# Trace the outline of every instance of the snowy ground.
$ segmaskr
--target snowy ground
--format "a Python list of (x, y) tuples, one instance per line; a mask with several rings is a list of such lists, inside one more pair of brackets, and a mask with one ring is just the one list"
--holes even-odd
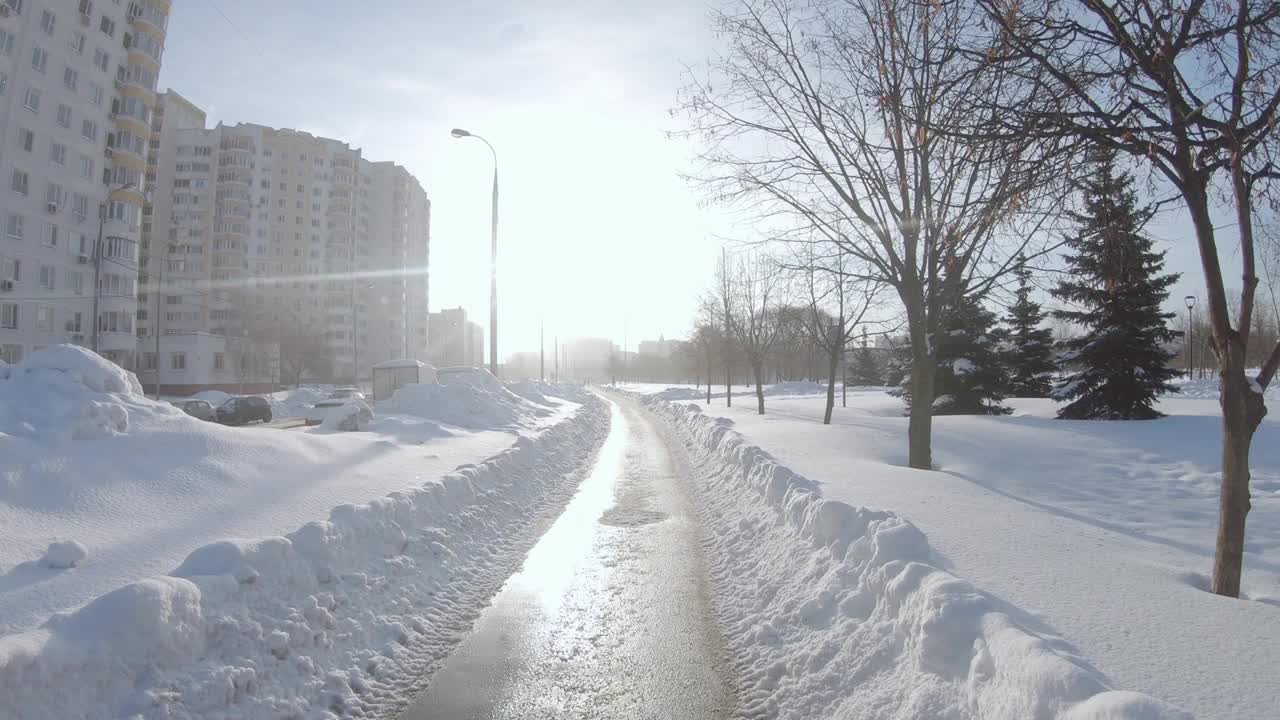
[(398, 681), (427, 674), (518, 562), (537, 518), (554, 514), (572, 492), (577, 472), (602, 441), (608, 425), (604, 403), (581, 393), (566, 399), (539, 392), (537, 402), (500, 387), (409, 388), (380, 411), (367, 432), (239, 429), (194, 420), (170, 405), (145, 399), (132, 376), (80, 349), (63, 346), (32, 354), (22, 365), (0, 368), (0, 718), (155, 717), (325, 717), (385, 703)]
[[(1211, 381), (1199, 381), (1187, 395), (1161, 403), (1170, 418), (1138, 424), (1054, 421), (1051, 401), (1016, 400), (1012, 417), (940, 417), (934, 421), (934, 456), (941, 473), (905, 469), (906, 424), (900, 401), (877, 389), (850, 390), (848, 408), (836, 407), (834, 426), (821, 426), (824, 397), (796, 393), (794, 384), (767, 398), (768, 415), (756, 416), (754, 398), (736, 388), (732, 410), (716, 399), (705, 413), (723, 419), (698, 440), (732, 430), (767, 453), (744, 464), (773, 460), (800, 475), (798, 486), (844, 504), (888, 510), (923, 532), (924, 549), (896, 541), (883, 557), (927, 563), (946, 572), (913, 579), (909, 587), (933, 587), (914, 601), (888, 600), (883, 567), (865, 556), (834, 569), (827, 546), (841, 533), (798, 533), (828, 553), (815, 556), (767, 542), (787, 533), (770, 524), (769, 517), (789, 517), (802, 530), (802, 508), (781, 495), (787, 489), (747, 466), (716, 482), (717, 495), (731, 495), (732, 486), (755, 483), (774, 506), (769, 513), (716, 499), (709, 516), (743, 517), (734, 542), (723, 540), (734, 528), (721, 528), (721, 561), (738, 573), (722, 573), (721, 584), (732, 598), (737, 574), (775, 575), (736, 596), (757, 598), (746, 604), (725, 603), (728, 620), (737, 624), (736, 646), (760, 713), (790, 717), (936, 717), (943, 706), (963, 717), (1053, 717), (1044, 706), (992, 705), (1037, 696), (1050, 703), (1074, 700), (1105, 687), (1144, 693), (1206, 718), (1271, 718), (1280, 704), (1280, 573), (1280, 427), (1274, 417), (1264, 422), (1253, 444), (1254, 500), (1249, 525), (1244, 590), (1254, 600), (1232, 601), (1203, 592), (1211, 566), (1216, 520), (1220, 420)], [(835, 522), (871, 549), (881, 545), (882, 515), (861, 510)], [(992, 612), (1019, 629), (1003, 656), (992, 648)], [(897, 652), (941, 677), (913, 675), (880, 656)], [(697, 394), (691, 388), (629, 387), (652, 397), (687, 398)], [(1054, 651), (1069, 667), (1016, 650), (1019, 645)], [(942, 592), (951, 574), (977, 587)], [(924, 603), (934, 611), (889, 611), (903, 602)], [(1038, 669), (1020, 678), (1002, 675), (1017, 666)], [(877, 635), (885, 623), (896, 624), (898, 635)], [(1135, 704), (1119, 717), (1144, 717)], [(845, 643), (831, 635), (837, 623)]]

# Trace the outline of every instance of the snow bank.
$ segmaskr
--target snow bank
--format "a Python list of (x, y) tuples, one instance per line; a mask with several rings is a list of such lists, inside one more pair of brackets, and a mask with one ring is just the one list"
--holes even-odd
[(1054, 636), (1032, 630), (1034, 620), (939, 568), (925, 535), (896, 514), (824, 499), (814, 483), (788, 469), (730, 428), (731, 421), (704, 416), (696, 405), (673, 404), (652, 397), (641, 400), (667, 422), (692, 451), (700, 513), (710, 535), (719, 612), (743, 682), (739, 692), (740, 716), (755, 718), (921, 718), (1120, 720), (1190, 717), (1148, 696), (1112, 690), (1103, 677)]
[[(662, 400), (675, 401), (706, 399), (706, 389), (685, 385), (664, 386), (658, 385), (629, 384), (623, 387), (628, 392), (645, 395)], [(812, 381), (790, 381), (766, 385), (763, 387), (765, 397), (816, 395), (826, 395), (826, 384)], [(732, 388), (735, 397), (754, 397), (755, 391), (754, 383), (747, 386), (736, 384)], [(723, 398), (725, 393), (723, 385), (713, 385), (712, 398)]]
[(540, 519), (553, 516), (573, 494), (582, 469), (608, 433), (607, 404), (589, 397), (572, 417), (534, 435), (521, 436), (512, 447), (477, 465), (465, 465), (439, 479), (362, 504), (334, 507), (327, 521), (311, 522), (284, 537), (221, 540), (196, 549), (171, 574), (130, 583), (71, 612), (56, 615), (37, 630), (0, 637), (0, 718), (335, 718), (339, 716), (394, 716), (453, 646), (536, 539)]
[(323, 420), (320, 425), (321, 430), (350, 432), (355, 431), (365, 431), (373, 420), (373, 411), (366, 403), (360, 400), (353, 400), (327, 411)]
[(443, 384), (411, 384), (400, 387), (391, 398), (378, 404), (379, 414), (399, 414), (420, 417), (464, 428), (533, 427), (539, 419), (553, 414), (551, 410), (512, 392), (495, 379), (496, 385), (489, 383), (477, 373), (471, 373), (474, 377), (468, 380)]
[(0, 376), (0, 439), (10, 436), (46, 446), (127, 433), (134, 424), (162, 422), (185, 416), (182, 411), (166, 403), (157, 403), (146, 398), (134, 374), (81, 347), (70, 345), (56, 345), (34, 352), (22, 362), (6, 368), (5, 374)]

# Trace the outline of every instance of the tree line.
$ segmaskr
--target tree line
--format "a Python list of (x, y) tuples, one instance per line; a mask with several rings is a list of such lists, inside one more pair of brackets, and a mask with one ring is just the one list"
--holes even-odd
[[(910, 466), (930, 470), (932, 417), (941, 409), (991, 400), (946, 390), (961, 379), (989, 386), (1001, 341), (987, 334), (948, 334), (992, 323), (989, 299), (1029, 281), (1028, 268), (1055, 260), (1065, 264), (1065, 280), (1052, 289), (1063, 306), (1055, 316), (1083, 331), (1064, 348), (1067, 371), (1050, 390), (1069, 402), (1070, 417), (1152, 417), (1150, 395), (1168, 389), (1172, 315), (1159, 308), (1173, 281), (1143, 226), (1156, 209), (1186, 217), (1201, 263), (1207, 344), (1219, 381), (1224, 425), (1221, 506), (1212, 590), (1238, 596), (1249, 498), (1249, 448), (1266, 409), (1263, 394), (1280, 364), (1280, 343), (1255, 331), (1260, 243), (1277, 203), (1277, 113), (1280, 106), (1280, 4), (1268, 3), (1126, 0), (743, 0), (713, 16), (724, 50), (691, 75), (678, 103), (701, 150), (692, 178), (715, 201), (735, 206), (751, 217), (771, 258), (757, 251), (720, 266), (707, 322), (748, 361), (761, 407), (762, 359), (782, 335), (768, 324), (768, 303), (781, 285), (762, 269), (812, 258), (821, 268), (823, 294), (838, 286), (851, 289), (852, 304), (822, 336), (846, 340), (861, 297), (891, 298), (904, 342), (904, 394), (909, 398), (908, 453)], [(1229, 303), (1222, 257), (1238, 264), (1239, 296)], [(1024, 321), (1018, 340), (1025, 350), (1046, 339)], [(1144, 180), (1151, 207), (1139, 205), (1130, 172)], [(1042, 387), (1041, 371), (1026, 371), (1015, 382)], [(1127, 401), (1100, 403), (1119, 388)]]

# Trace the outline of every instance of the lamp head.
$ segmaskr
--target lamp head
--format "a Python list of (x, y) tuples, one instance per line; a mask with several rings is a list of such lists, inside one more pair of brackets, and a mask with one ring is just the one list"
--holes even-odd
[(471, 136), (471, 133), (466, 130), (458, 128), (451, 129), (451, 136), (455, 138), (462, 138)]
[(1193, 308), (1196, 302), (1196, 297), (1193, 295), (1187, 295), (1184, 299), (1185, 306), (1189, 309)]

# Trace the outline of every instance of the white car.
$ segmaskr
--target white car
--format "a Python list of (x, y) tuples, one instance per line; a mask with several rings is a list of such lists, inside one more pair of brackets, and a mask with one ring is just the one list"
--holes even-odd
[(344, 388), (333, 391), (329, 397), (314, 404), (307, 414), (304, 421), (307, 426), (322, 424), (333, 410), (354, 401), (365, 401), (365, 396), (360, 390), (353, 388)]

